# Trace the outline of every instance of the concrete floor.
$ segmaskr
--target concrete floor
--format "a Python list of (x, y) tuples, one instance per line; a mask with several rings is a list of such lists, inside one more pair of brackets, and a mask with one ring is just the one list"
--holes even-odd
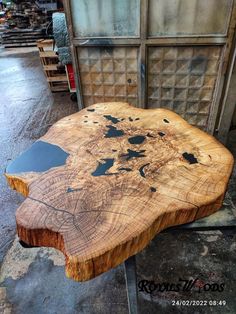
[[(0, 313), (35, 314), (114, 313), (128, 313), (124, 274), (122, 265), (90, 281), (83, 283), (78, 283), (67, 279), (64, 274), (64, 258), (60, 252), (49, 248), (40, 248), (26, 249), (21, 247), (15, 234), (15, 211), (24, 199), (7, 186), (3, 173), (8, 162), (16, 157), (20, 152), (29, 147), (31, 143), (43, 135), (52, 124), (64, 116), (71, 114), (77, 110), (76, 104), (70, 101), (69, 93), (52, 94), (49, 90), (35, 49), (9, 50), (0, 50), (0, 85), (1, 89), (0, 100), (0, 163), (1, 167), (0, 184), (0, 264), (1, 268), (0, 279)], [(143, 284), (142, 279), (161, 283), (178, 285), (179, 279), (196, 280), (191, 291), (169, 291), (154, 291), (151, 295), (145, 291), (139, 291), (140, 313), (227, 313), (236, 314), (235, 294), (236, 290), (236, 237), (234, 228), (206, 231), (177, 230), (165, 232), (157, 236), (146, 249), (137, 255), (137, 267), (139, 287)], [(180, 306), (172, 305), (172, 300), (205, 300), (226, 301), (226, 305), (204, 306)], [(229, 195), (236, 205), (236, 169), (229, 187)], [(228, 145), (236, 157), (236, 132), (231, 132)], [(204, 285), (209, 283), (213, 290), (217, 290), (218, 285), (224, 284), (223, 291), (203, 291)], [(234, 204), (229, 204), (235, 213)], [(207, 284), (205, 289), (209, 288)]]

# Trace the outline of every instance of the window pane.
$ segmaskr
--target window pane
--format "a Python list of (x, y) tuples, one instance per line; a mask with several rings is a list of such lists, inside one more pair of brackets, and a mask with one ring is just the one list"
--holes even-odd
[(71, 0), (71, 8), (75, 37), (102, 37), (125, 36), (139, 36), (140, 5), (140, 0)]
[(150, 47), (148, 50), (148, 108), (152, 108), (161, 107), (170, 109), (179, 114), (191, 124), (206, 130), (209, 115), (214, 98), (215, 86), (217, 78), (219, 74), (219, 67), (222, 48), (215, 46), (197, 46), (193, 47), (189, 46), (183, 47)]
[(150, 0), (149, 5), (149, 36), (168, 36), (191, 35), (216, 35), (225, 34), (227, 31), (228, 23), (232, 6), (232, 0)]
[(79, 62), (79, 71), (84, 103), (86, 107), (92, 104), (102, 102), (124, 101), (136, 106), (138, 105), (138, 56), (139, 52), (137, 47), (79, 47), (77, 51)]

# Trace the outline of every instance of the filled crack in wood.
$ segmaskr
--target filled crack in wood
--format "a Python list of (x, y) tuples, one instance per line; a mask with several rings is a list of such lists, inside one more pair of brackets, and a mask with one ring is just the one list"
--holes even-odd
[(193, 155), (193, 154), (185, 152), (185, 153), (182, 154), (182, 155), (184, 158), (186, 160), (191, 164), (199, 163), (198, 162), (197, 158)]

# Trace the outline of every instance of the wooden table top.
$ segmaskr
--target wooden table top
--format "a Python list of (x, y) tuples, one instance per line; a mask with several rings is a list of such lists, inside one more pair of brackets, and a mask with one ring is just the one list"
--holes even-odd
[(145, 247), (157, 233), (168, 227), (193, 221), (216, 212), (221, 206), (233, 165), (233, 158), (229, 151), (213, 137), (190, 125), (175, 113), (164, 109), (142, 109), (133, 107), (124, 102), (96, 104), (70, 116), (64, 118), (52, 126), (48, 132), (8, 166), (5, 174), (10, 186), (23, 194), (26, 198), (16, 213), (17, 231), (21, 240), (33, 246), (49, 246), (59, 249), (64, 253), (66, 261), (66, 275), (75, 280), (82, 281), (90, 279), (116, 266)]

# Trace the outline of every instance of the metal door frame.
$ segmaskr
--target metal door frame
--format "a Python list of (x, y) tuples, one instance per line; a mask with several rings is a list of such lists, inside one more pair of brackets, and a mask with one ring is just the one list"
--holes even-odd
[[(147, 100), (147, 51), (150, 46), (170, 47), (189, 46), (222, 46), (222, 51), (220, 61), (219, 73), (217, 77), (216, 84), (214, 91), (214, 95), (210, 111), (207, 128), (208, 133), (213, 134), (215, 130), (217, 119), (220, 109), (224, 109), (221, 112), (221, 117), (224, 116), (225, 106), (224, 104), (226, 99), (224, 99), (219, 107), (223, 90), (227, 91), (227, 83), (224, 87), (224, 83), (229, 81), (232, 73), (231, 69), (234, 60), (230, 57), (235, 28), (236, 18), (236, 0), (233, 0), (231, 14), (228, 23), (227, 33), (223, 35), (206, 35), (196, 36), (196, 35), (176, 37), (172, 36), (160, 37), (148, 37), (148, 0), (140, 0), (140, 37), (102, 37), (104, 38), (98, 37), (94, 38), (88, 37), (79, 38), (74, 36), (70, 0), (64, 0), (64, 9), (65, 9), (72, 54), (73, 66), (75, 70), (75, 78), (79, 110), (84, 107), (81, 84), (79, 74), (79, 62), (77, 54), (77, 49), (80, 47), (120, 47), (124, 46), (135, 47), (139, 47), (138, 74), (138, 107), (146, 108)], [(221, 127), (222, 123), (218, 125)]]

